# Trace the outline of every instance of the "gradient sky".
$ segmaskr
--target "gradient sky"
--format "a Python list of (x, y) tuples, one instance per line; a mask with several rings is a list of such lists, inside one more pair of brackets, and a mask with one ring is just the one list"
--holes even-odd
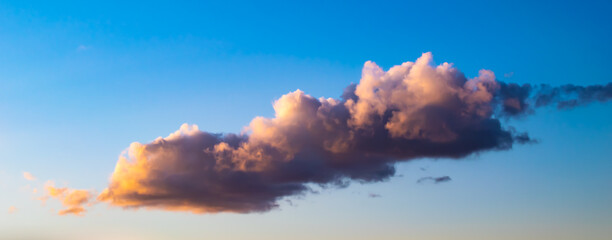
[[(209, 132), (239, 132), (255, 116), (273, 117), (272, 101), (297, 88), (315, 97), (339, 97), (346, 85), (359, 81), (364, 62), (371, 60), (386, 69), (431, 51), (436, 63), (451, 62), (469, 77), (475, 77), (480, 69), (492, 69), (500, 80), (509, 82), (558, 85), (571, 83), (580, 85), (601, 84), (611, 82), (612, 4), (604, 1), (509, 1), (500, 3), (443, 1), (353, 2), (308, 1), (303, 3), (226, 1), (222, 4), (187, 1), (155, 1), (131, 3), (120, 1), (0, 1), (0, 192), (0, 239), (27, 239), (608, 239), (612, 234), (612, 103), (600, 103), (565, 111), (545, 107), (523, 119), (509, 119), (507, 123), (537, 138), (539, 143), (515, 146), (513, 150), (483, 153), (459, 160), (426, 159), (400, 163), (395, 177), (384, 183), (354, 184), (345, 189), (320, 189), (320, 193), (284, 201), (279, 208), (267, 213), (202, 215), (154, 210), (127, 210), (102, 204), (94, 205), (84, 217), (56, 215), (61, 205), (52, 199), (42, 205), (38, 198), (47, 179), (58, 185), (100, 191), (105, 188), (121, 152), (133, 142), (145, 143), (175, 131), (184, 123), (195, 124)], [(420, 177), (450, 176), (453, 181), (437, 184), (416, 184)], [(37, 180), (25, 180), (23, 172), (30, 172)]]

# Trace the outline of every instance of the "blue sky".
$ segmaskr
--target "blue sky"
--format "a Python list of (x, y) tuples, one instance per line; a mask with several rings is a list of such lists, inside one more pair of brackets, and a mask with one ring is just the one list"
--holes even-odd
[[(343, 189), (328, 189), (280, 204), (282, 208), (266, 213), (197, 215), (189, 213), (120, 209), (97, 204), (84, 217), (56, 216), (60, 204), (49, 201), (43, 207), (26, 186), (39, 188), (47, 180), (77, 188), (103, 190), (121, 152), (133, 142), (146, 143), (175, 131), (183, 123), (195, 124), (209, 132), (239, 132), (256, 116), (273, 117), (272, 101), (297, 88), (315, 97), (339, 97), (345, 86), (359, 81), (364, 62), (372, 60), (385, 69), (418, 58), (424, 52), (433, 52), (436, 63), (451, 62), (469, 77), (475, 77), (480, 69), (492, 69), (500, 80), (509, 82), (558, 85), (571, 83), (580, 85), (605, 84), (612, 80), (610, 69), (612, 50), (612, 4), (603, 1), (511, 2), (379, 2), (226, 2), (222, 4), (185, 1), (165, 1), (126, 3), (119, 1), (82, 2), (78, 1), (0, 1), (0, 190), (0, 237), (29, 236), (78, 239), (91, 233), (101, 239), (202, 239), (313, 239), (605, 239), (612, 234), (612, 181), (610, 103), (600, 103), (565, 111), (545, 107), (527, 118), (510, 120), (506, 123), (539, 139), (537, 144), (517, 145), (510, 151), (487, 152), (459, 160), (427, 159), (398, 164), (398, 174), (385, 183), (355, 184)], [(420, 177), (450, 175), (453, 181), (441, 184), (415, 184)], [(35, 174), (37, 181), (26, 181), (21, 174), (25, 171)], [(18, 210), (10, 214), (5, 210), (14, 205)], [(368, 198), (369, 193), (380, 194), (380, 198)]]

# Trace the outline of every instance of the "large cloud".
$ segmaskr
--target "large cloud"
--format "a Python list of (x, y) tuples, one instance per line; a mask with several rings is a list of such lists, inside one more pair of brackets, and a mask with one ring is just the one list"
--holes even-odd
[[(276, 207), (279, 199), (307, 192), (308, 184), (341, 185), (348, 180), (369, 182), (385, 180), (395, 173), (394, 163), (424, 157), (461, 158), (481, 151), (510, 149), (514, 144), (532, 141), (526, 133), (517, 133), (509, 127), (505, 127), (493, 116), (515, 116), (528, 111), (531, 88), (497, 82), (493, 72), (482, 69), (477, 77), (469, 79), (450, 64), (433, 65), (431, 53), (426, 53), (414, 62), (407, 62), (385, 71), (372, 62), (365, 62), (361, 81), (348, 87), (340, 99), (312, 97), (299, 90), (284, 95), (274, 103), (275, 118), (256, 117), (249, 125), (247, 134), (217, 134), (200, 131), (196, 125), (184, 125), (176, 132), (147, 144), (133, 143), (120, 158), (111, 177), (109, 186), (98, 196), (99, 200), (118, 206), (133, 208), (141, 207), (194, 212), (198, 213), (237, 212), (241, 213), (266, 211)], [(598, 95), (583, 94), (586, 99), (603, 99)], [(551, 101), (559, 97), (553, 93)]]

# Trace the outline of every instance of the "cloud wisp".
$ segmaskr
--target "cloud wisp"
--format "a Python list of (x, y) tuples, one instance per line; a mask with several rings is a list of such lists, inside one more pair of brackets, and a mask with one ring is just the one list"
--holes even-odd
[(534, 108), (543, 107), (553, 105), (560, 109), (569, 109), (595, 102), (606, 102), (612, 100), (612, 82), (605, 85), (578, 86), (571, 84), (563, 85), (558, 87), (554, 87), (544, 84), (525, 84), (521, 85), (513, 83), (504, 83), (499, 83), (500, 89), (497, 97), (501, 102), (504, 114), (512, 116), (519, 116), (529, 114), (534, 112)]
[(9, 207), (7, 212), (10, 214), (16, 213), (18, 210), (15, 206), (11, 206)]
[(417, 183), (432, 182), (436, 184), (441, 183), (448, 182), (452, 180), (449, 176), (444, 176), (440, 177), (423, 177), (417, 180)]
[(368, 197), (373, 198), (378, 198), (383, 197), (379, 194), (374, 193), (370, 193), (369, 192)]
[(182, 125), (179, 130), (164, 138), (160, 137), (147, 144), (134, 143), (120, 156), (107, 188), (97, 197), (99, 201), (126, 208), (144, 208), (203, 213), (234, 212), (240, 213), (263, 212), (276, 208), (281, 198), (307, 193), (311, 184), (345, 186), (347, 181), (368, 182), (384, 181), (395, 174), (394, 163), (425, 157), (459, 159), (478, 152), (510, 149), (516, 144), (528, 143), (532, 141), (527, 133), (516, 132), (512, 127), (504, 126), (498, 118), (524, 115), (536, 107), (554, 104), (566, 106), (577, 106), (591, 102), (609, 100), (609, 86), (538, 88), (534, 95), (534, 86), (500, 83), (491, 71), (481, 70), (477, 77), (469, 79), (449, 63), (434, 65), (431, 53), (425, 53), (414, 62), (406, 62), (385, 71), (371, 61), (365, 62), (360, 83), (348, 86), (340, 99), (315, 98), (299, 90), (284, 95), (274, 103), (275, 118), (255, 117), (242, 134), (219, 134), (202, 131), (195, 125)]
[(24, 179), (28, 180), (29, 181), (35, 181), (37, 179), (34, 175), (29, 172), (23, 172), (23, 175)]
[(55, 187), (55, 184), (51, 181), (45, 182), (46, 195), (40, 198), (43, 202), (50, 198), (54, 198), (59, 200), (64, 208), (58, 211), (58, 215), (71, 215), (82, 216), (86, 211), (85, 206), (93, 204), (93, 200), (95, 199), (95, 193), (87, 190), (78, 189), (62, 188)]

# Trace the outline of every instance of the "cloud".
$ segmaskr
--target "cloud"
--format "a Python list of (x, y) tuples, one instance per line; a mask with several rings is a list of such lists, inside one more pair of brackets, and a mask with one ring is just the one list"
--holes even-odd
[(380, 194), (370, 193), (369, 192), (368, 197), (373, 198), (379, 198), (382, 196)]
[(565, 85), (558, 87), (551, 87), (547, 85), (540, 85), (539, 90), (536, 94), (535, 101), (537, 107), (554, 104), (560, 109), (568, 109), (587, 104), (595, 101), (602, 102), (608, 101), (612, 99), (612, 82), (605, 85), (576, 86), (572, 84)]
[(18, 209), (14, 206), (10, 206), (8, 210), (8, 213), (11, 214), (16, 213)]
[(29, 181), (35, 181), (36, 179), (37, 178), (30, 173), (28, 172), (23, 172), (23, 175), (24, 179), (28, 180)]
[(452, 180), (449, 176), (443, 176), (441, 177), (424, 177), (417, 180), (417, 183), (430, 182), (432, 182), (436, 184), (441, 183), (448, 182)]
[[(394, 163), (421, 158), (450, 158), (459, 159), (479, 152), (511, 149), (514, 145), (532, 142), (528, 134), (515, 131), (512, 127), (504, 126), (496, 116), (518, 116), (528, 111), (533, 95), (530, 87), (499, 82), (492, 71), (482, 69), (477, 77), (469, 79), (449, 63), (434, 65), (431, 53), (425, 53), (414, 62), (406, 62), (385, 71), (373, 62), (365, 62), (359, 84), (352, 84), (346, 88), (340, 99), (326, 98), (315, 98), (299, 90), (284, 95), (274, 103), (275, 116), (271, 118), (255, 117), (242, 134), (221, 134), (202, 131), (195, 125), (183, 124), (179, 130), (164, 138), (160, 137), (149, 143), (134, 143), (120, 156), (108, 186), (96, 199), (118, 207), (156, 209), (202, 213), (234, 212), (238, 213), (263, 212), (276, 208), (281, 198), (308, 193), (309, 184), (344, 186), (350, 181), (365, 182), (385, 181), (395, 174)], [(442, 177), (438, 182), (449, 181), (449, 177)]]
[(520, 116), (533, 113), (535, 108), (544, 107), (555, 104), (558, 109), (570, 109), (578, 106), (582, 106), (594, 102), (606, 102), (612, 100), (612, 82), (605, 85), (578, 86), (571, 84), (563, 85), (558, 87), (554, 87), (544, 84), (526, 84), (520, 85), (512, 83), (500, 83), (500, 90), (497, 96), (503, 110), (502, 114), (513, 117)]
[(83, 206), (87, 204), (91, 204), (91, 200), (96, 196), (93, 192), (86, 190), (63, 188), (57, 188), (52, 181), (48, 181), (45, 185), (46, 195), (40, 198), (43, 202), (50, 198), (54, 198), (60, 201), (64, 208), (57, 213), (60, 215), (66, 215), (71, 214), (81, 216), (87, 211)]

